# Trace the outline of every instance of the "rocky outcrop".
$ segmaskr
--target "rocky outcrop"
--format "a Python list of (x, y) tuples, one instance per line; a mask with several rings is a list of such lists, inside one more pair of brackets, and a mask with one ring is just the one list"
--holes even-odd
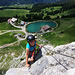
[[(36, 61), (36, 62), (31, 65), (30, 69), (26, 67), (25, 66), (25, 60), (21, 62), (19, 66), (17, 67), (19, 68), (12, 68), (7, 71), (5, 75), (75, 75), (75, 42), (72, 42), (72, 43), (65, 45), (58, 46), (54, 48), (52, 47), (54, 46), (49, 45), (43, 46), (46, 48), (42, 48), (41, 52), (42, 50), (42, 57)], [(50, 53), (54, 52), (53, 55), (51, 55), (47, 54), (47, 51)]]

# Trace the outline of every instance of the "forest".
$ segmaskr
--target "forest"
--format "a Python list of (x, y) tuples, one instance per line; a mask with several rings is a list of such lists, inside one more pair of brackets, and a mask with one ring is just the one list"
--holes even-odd
[[(51, 16), (56, 16), (56, 15), (58, 16), (53, 19), (60, 18), (60, 16), (57, 14), (61, 14), (61, 19), (62, 18), (71, 17), (75, 17), (75, 11), (74, 13), (75, 9), (75, 2), (71, 2), (69, 3), (64, 3), (56, 4), (58, 3), (50, 4), (40, 3), (34, 4), (32, 8), (24, 7), (21, 8), (17, 7), (8, 7), (8, 6), (0, 8), (0, 10), (9, 9), (19, 9), (30, 10), (28, 14), (27, 13), (25, 17), (25, 15), (20, 16), (20, 15), (15, 14), (15, 16), (12, 16), (18, 18), (25, 21), (29, 21), (40, 20), (47, 20), (52, 19)], [(7, 20), (8, 18), (12, 18), (10, 17), (0, 17), (0, 22), (8, 21)], [(58, 10), (53, 9), (58, 6), (59, 7), (61, 8)], [(68, 14), (65, 15), (66, 10), (68, 12), (70, 13)], [(46, 7), (47, 9), (50, 11), (46, 11)], [(45, 12), (44, 10), (45, 8)]]

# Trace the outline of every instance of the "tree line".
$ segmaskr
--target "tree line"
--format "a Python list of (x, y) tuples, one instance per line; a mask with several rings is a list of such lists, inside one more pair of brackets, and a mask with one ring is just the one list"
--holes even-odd
[(20, 16), (17, 15), (13, 17), (18, 18), (24, 21), (29, 21), (40, 20), (44, 20), (42, 19), (44, 15), (43, 13), (38, 14), (40, 15), (34, 14), (26, 14), (26, 18), (24, 15)]
[(20, 7), (9, 7), (8, 6), (0, 8), (0, 10), (7, 9), (21, 9), (32, 10), (30, 8), (26, 7), (18, 8)]
[(36, 3), (38, 4), (34, 4), (30, 12), (40, 12), (42, 8), (43, 9), (46, 8), (49, 7), (47, 8), (57, 6), (62, 6), (62, 4), (52, 4), (48, 3), (50, 4), (40, 3)]
[(61, 11), (65, 11), (70, 9), (75, 8), (75, 2), (71, 2), (69, 3), (64, 3), (56, 4), (58, 3), (50, 4), (40, 3), (34, 4), (30, 12), (40, 12), (42, 8), (43, 9), (48, 7), (49, 8), (50, 7), (61, 6), (63, 7), (59, 10)]
[[(42, 3), (40, 4), (38, 3), (38, 4), (35, 4), (33, 5), (33, 9), (32, 8), (30, 14), (26, 14), (26, 17), (23, 15), (21, 16), (16, 15), (12, 17), (15, 17), (20, 19), (24, 21), (34, 21), (34, 20), (48, 20), (51, 19), (50, 15), (54, 15), (62, 12), (63, 13), (65, 11), (69, 10), (69, 9), (72, 9), (75, 8), (75, 2), (72, 3), (65, 3), (65, 5), (64, 4), (44, 4), (44, 3)], [(39, 13), (41, 11), (41, 9), (47, 8), (46, 7), (62, 6), (62, 8), (58, 10), (53, 11), (53, 9), (49, 9), (52, 10), (51, 12), (47, 11), (45, 12), (47, 15), (44, 17), (44, 12), (42, 11), (41, 13)], [(61, 18), (66, 18), (66, 17), (75, 17), (75, 14), (73, 10), (73, 13), (66, 15), (62, 15)], [(0, 17), (0, 22), (8, 21), (7, 20), (9, 17)], [(31, 12), (38, 12), (39, 14), (36, 13), (36, 14), (33, 14)], [(56, 18), (59, 18), (59, 16), (57, 16)], [(74, 10), (75, 10), (75, 9)], [(43, 17), (44, 17), (44, 18)]]
[(7, 21), (9, 18), (12, 18), (10, 17), (0, 17), (0, 23), (3, 22)]

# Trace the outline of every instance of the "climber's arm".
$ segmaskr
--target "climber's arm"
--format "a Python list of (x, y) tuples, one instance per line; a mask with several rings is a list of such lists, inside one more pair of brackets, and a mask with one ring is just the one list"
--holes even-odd
[(29, 50), (30, 49), (26, 48), (26, 66), (29, 67), (28, 60)]
[(36, 43), (36, 45), (40, 47), (40, 45)]

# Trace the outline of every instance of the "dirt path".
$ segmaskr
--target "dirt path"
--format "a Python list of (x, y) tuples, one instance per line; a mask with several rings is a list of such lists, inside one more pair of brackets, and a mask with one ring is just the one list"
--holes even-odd
[[(23, 31), (21, 30), (6, 30), (5, 32), (1, 33), (0, 34), (1, 35), (2, 35), (9, 32), (18, 31)], [(4, 31), (5, 30), (0, 30), (0, 31)]]
[(6, 44), (2, 46), (0, 46), (0, 48), (4, 48), (10, 46), (11, 46), (16, 43), (19, 41), (17, 41), (9, 44)]
[(21, 30), (0, 30), (1, 31), (6, 31), (2, 33), (0, 33), (0, 35), (2, 35), (9, 32), (17, 31), (21, 31), (25, 33), (25, 38), (21, 38), (18, 36), (17, 35), (18, 41), (8, 44), (6, 44), (2, 46), (0, 46), (0, 48), (4, 48), (12, 45), (19, 41), (19, 42), (26, 39), (26, 38), (28, 34), (25, 29), (25, 25), (23, 26), (17, 26), (12, 23), (11, 24), (11, 25), (17, 28), (21, 28)]

